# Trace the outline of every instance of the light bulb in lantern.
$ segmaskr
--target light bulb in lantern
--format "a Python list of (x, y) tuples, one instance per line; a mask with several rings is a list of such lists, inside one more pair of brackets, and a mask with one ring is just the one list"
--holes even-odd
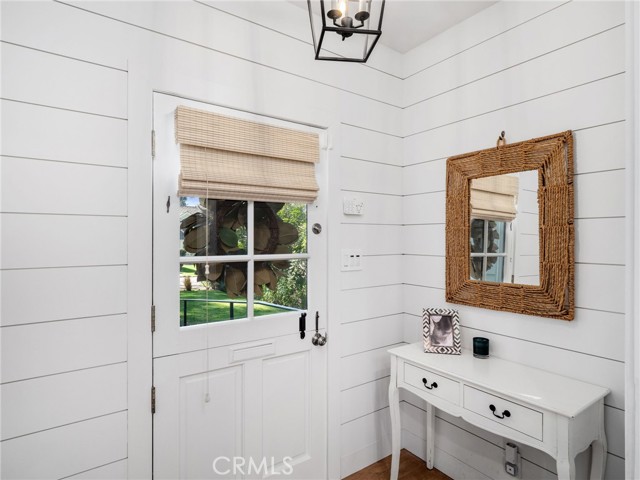
[(355, 15), (355, 19), (363, 23), (369, 18), (370, 14), (367, 10), (367, 0), (359, 0), (358, 11)]

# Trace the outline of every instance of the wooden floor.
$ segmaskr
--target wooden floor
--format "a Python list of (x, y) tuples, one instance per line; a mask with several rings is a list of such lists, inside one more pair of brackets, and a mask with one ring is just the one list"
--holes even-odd
[[(452, 480), (447, 475), (435, 469), (428, 470), (424, 461), (406, 450), (402, 448), (400, 459), (399, 480)], [(391, 455), (345, 478), (344, 480), (388, 480), (390, 475)]]

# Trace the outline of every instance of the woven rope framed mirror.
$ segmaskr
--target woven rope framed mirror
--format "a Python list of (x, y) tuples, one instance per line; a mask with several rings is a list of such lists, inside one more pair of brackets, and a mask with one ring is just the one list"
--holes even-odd
[(530, 315), (569, 320), (574, 319), (574, 237), (573, 140), (572, 131), (562, 133), (451, 157), (447, 161), (446, 218), (446, 302)]

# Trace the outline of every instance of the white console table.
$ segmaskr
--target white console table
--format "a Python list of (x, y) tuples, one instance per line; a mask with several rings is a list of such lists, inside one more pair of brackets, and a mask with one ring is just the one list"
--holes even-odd
[(427, 401), (427, 433), (426, 464), (430, 470), (434, 464), (434, 408), (440, 409), (487, 431), (546, 452), (556, 460), (559, 480), (575, 480), (575, 456), (592, 445), (591, 480), (603, 479), (607, 451), (604, 427), (604, 397), (609, 393), (609, 389), (493, 357), (482, 359), (475, 358), (469, 350), (463, 350), (462, 355), (448, 355), (424, 353), (421, 342), (391, 349), (391, 373), (389, 396), (392, 427), (392, 453), (391, 480), (398, 478), (401, 441), (401, 430), (399, 400), (399, 388), (405, 389)]

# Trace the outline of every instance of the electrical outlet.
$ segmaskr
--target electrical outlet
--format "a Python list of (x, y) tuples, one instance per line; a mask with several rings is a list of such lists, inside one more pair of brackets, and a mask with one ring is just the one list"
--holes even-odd
[(504, 464), (506, 473), (514, 477), (519, 478), (521, 469), (521, 458), (520, 454), (518, 450), (518, 446), (508, 441), (505, 445), (505, 457)]

